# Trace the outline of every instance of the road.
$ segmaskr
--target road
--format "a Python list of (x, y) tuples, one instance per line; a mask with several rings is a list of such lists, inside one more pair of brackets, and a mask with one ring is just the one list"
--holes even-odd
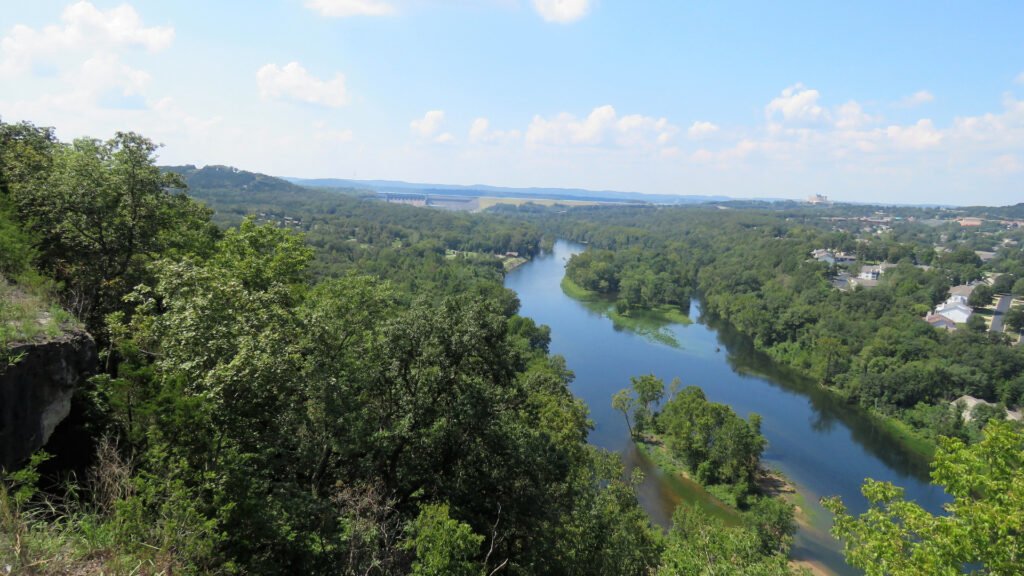
[(1013, 297), (1009, 295), (1001, 295), (999, 301), (996, 306), (990, 329), (991, 332), (1004, 332), (1004, 325), (1003, 321), (1006, 313), (1009, 309)]

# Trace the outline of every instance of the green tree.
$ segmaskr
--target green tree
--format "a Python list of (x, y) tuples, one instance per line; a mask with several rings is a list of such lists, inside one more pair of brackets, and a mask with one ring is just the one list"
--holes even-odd
[(794, 573), (789, 567), (785, 554), (765, 554), (762, 549), (762, 540), (754, 530), (740, 527), (730, 528), (709, 517), (699, 509), (680, 505), (673, 515), (673, 524), (666, 539), (666, 548), (657, 572), (659, 576), (693, 575), (700, 576), (788, 576)]
[(415, 559), (412, 564), (411, 575), (416, 576), (477, 576), (483, 573), (483, 568), (475, 559), (479, 553), (484, 537), (474, 533), (471, 527), (450, 517), (448, 504), (430, 504), (424, 506), (415, 520), (409, 524), (405, 547), (415, 552)]
[(641, 432), (647, 429), (654, 416), (654, 405), (658, 404), (664, 396), (665, 387), (663, 381), (653, 375), (646, 375), (638, 377), (631, 377), (631, 385), (636, 394), (638, 405), (635, 411), (637, 430)]
[(992, 288), (986, 284), (978, 284), (971, 293), (968, 299), (968, 304), (974, 307), (985, 307), (990, 306), (994, 295)]
[(1024, 306), (1013, 306), (1006, 314), (1004, 321), (1007, 327), (1018, 332), (1024, 332)]
[(994, 281), (992, 287), (994, 293), (999, 294), (1011, 294), (1016, 278), (1013, 274), (1005, 273), (998, 276)]
[(889, 483), (868, 480), (862, 489), (870, 504), (869, 510), (858, 517), (850, 516), (839, 498), (824, 499), (824, 505), (836, 515), (833, 534), (843, 539), (847, 561), (872, 576), (907, 576), (923, 574), (960, 575), (968, 566), (971, 574), (1019, 574), (1024, 549), (1024, 513), (1024, 432), (1007, 422), (992, 422), (985, 428), (983, 439), (971, 447), (956, 439), (943, 439), (932, 466), (932, 481), (943, 487), (954, 498), (945, 515), (933, 516), (916, 504), (903, 499), (903, 490)]
[(209, 211), (171, 189), (185, 186), (176, 175), (162, 173), (155, 163), (156, 144), (137, 134), (119, 133), (107, 142), (82, 138), (69, 145), (54, 145), (51, 154), (52, 159), (44, 180), (32, 186), (16, 186), (10, 188), (21, 218), (29, 224), (29, 231), (39, 239), (39, 261), (43, 269), (65, 284), (65, 304), (95, 331), (100, 329), (104, 315), (121, 307), (120, 297), (146, 278), (146, 266), (167, 250), (186, 247), (190, 250), (208, 248), (214, 232), (208, 223)]
[(760, 541), (761, 551), (767, 555), (776, 554), (788, 555), (797, 527), (794, 517), (794, 506), (779, 498), (763, 497), (757, 499), (747, 514), (747, 522), (756, 532)]
[(612, 402), (612, 407), (622, 413), (624, 417), (631, 437), (635, 437), (634, 431), (630, 419), (630, 413), (636, 405), (636, 401), (632, 393), (629, 389), (623, 389), (613, 395)]
[(970, 330), (974, 332), (985, 332), (988, 326), (987, 325), (984, 318), (979, 314), (973, 314), (966, 323), (966, 327)]

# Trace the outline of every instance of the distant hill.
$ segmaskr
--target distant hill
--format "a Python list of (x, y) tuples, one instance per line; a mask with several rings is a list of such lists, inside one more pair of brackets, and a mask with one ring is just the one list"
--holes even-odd
[(163, 171), (179, 174), (186, 180), (188, 195), (206, 204), (215, 210), (214, 221), (221, 225), (236, 225), (247, 215), (261, 215), (257, 220), (280, 222), (284, 215), (312, 212), (331, 209), (337, 210), (339, 206), (350, 204), (361, 196), (367, 196), (340, 189), (316, 189), (303, 187), (279, 178), (226, 166), (211, 165), (200, 168), (192, 165), (160, 167)]
[(218, 165), (209, 165), (199, 169), (193, 165), (165, 166), (160, 170), (181, 175), (186, 181), (191, 191), (214, 191), (218, 190), (231, 191), (249, 191), (254, 193), (275, 192), (297, 194), (302, 194), (308, 192), (303, 187), (273, 176), (241, 170), (233, 167)]
[(1015, 220), (1024, 219), (1024, 203), (1017, 203), (1019, 204), (999, 207), (975, 206), (963, 207), (960, 210), (967, 214), (996, 219), (1006, 219)]
[(456, 196), (474, 196), (520, 198), (529, 198), (534, 197), (561, 200), (577, 200), (671, 204), (691, 204), (732, 200), (725, 196), (700, 196), (647, 194), (605, 190), (599, 191), (570, 188), (517, 188), (482, 185), (451, 185), (382, 180), (357, 180), (326, 178), (322, 179), (286, 178), (289, 182), (310, 187), (356, 189), (378, 192), (409, 193)]

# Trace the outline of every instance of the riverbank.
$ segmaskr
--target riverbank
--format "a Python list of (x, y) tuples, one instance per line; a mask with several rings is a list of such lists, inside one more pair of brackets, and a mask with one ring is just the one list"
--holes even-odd
[(684, 501), (680, 494), (700, 489), (659, 468), (632, 440), (622, 414), (611, 406), (611, 398), (638, 374), (652, 374), (666, 382), (678, 377), (684, 382), (700, 383), (710, 401), (729, 405), (739, 416), (755, 412), (762, 416), (761, 432), (769, 442), (761, 462), (784, 474), (802, 497), (794, 501), (809, 517), (810, 526), (799, 525), (791, 553), (794, 563), (822, 568), (842, 576), (857, 576), (844, 560), (841, 545), (828, 535), (832, 516), (818, 504), (821, 496), (838, 496), (859, 512), (867, 505), (860, 489), (866, 477), (901, 485), (908, 497), (936, 515), (949, 500), (941, 489), (928, 483), (927, 463), (906, 451), (864, 411), (752, 347), (751, 340), (703, 311), (697, 299), (682, 307), (694, 320), (688, 327), (669, 323), (663, 330), (679, 342), (677, 347), (617, 327), (605, 313), (611, 302), (590, 302), (570, 296), (563, 283), (567, 259), (586, 248), (558, 240), (550, 253), (541, 254), (506, 276), (505, 286), (519, 294), (522, 314), (551, 327), (550, 352), (563, 356), (576, 377), (570, 390), (588, 405), (594, 426), (587, 439), (594, 445), (621, 454), (626, 470), (643, 472), (636, 496), (654, 524), (668, 530), (674, 510)]
[(516, 256), (497, 256), (503, 265), (504, 271), (506, 274), (527, 263), (531, 260), (528, 258)]
[(694, 479), (685, 466), (678, 462), (669, 452), (660, 439), (654, 436), (647, 436), (633, 440), (639, 452), (649, 459), (657, 468), (667, 476), (671, 485), (683, 502), (699, 508), (710, 516), (715, 518), (730, 526), (736, 526), (742, 524), (742, 515), (740, 511), (715, 495), (706, 487)]
[(626, 313), (616, 311), (615, 296), (601, 294), (581, 287), (564, 275), (560, 284), (563, 291), (569, 297), (586, 305), (589, 309), (607, 316), (617, 329), (633, 332), (669, 346), (679, 347), (679, 343), (666, 328), (670, 324), (690, 325), (692, 321), (687, 314), (674, 305), (660, 305), (649, 308), (635, 308)]
[[(787, 373), (788, 377), (802, 381), (806, 385), (822, 392), (853, 410), (861, 412), (864, 417), (871, 422), (872, 427), (886, 436), (889, 443), (895, 443), (906, 452), (921, 461), (925, 474), (933, 458), (938, 446), (935, 441), (916, 430), (907, 423), (894, 416), (851, 402), (849, 396), (841, 390), (824, 384), (804, 367), (787, 362), (758, 345), (749, 335), (742, 332), (729, 320), (711, 311), (706, 311), (704, 321), (716, 326), (720, 330), (730, 332), (743, 339), (754, 352), (764, 357), (775, 369)], [(747, 368), (737, 368), (745, 373), (755, 376), (771, 378), (769, 374)]]

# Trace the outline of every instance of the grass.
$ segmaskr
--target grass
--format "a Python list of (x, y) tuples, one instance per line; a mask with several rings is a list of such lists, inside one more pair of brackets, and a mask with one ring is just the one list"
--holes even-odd
[(577, 300), (590, 301), (599, 301), (604, 299), (601, 295), (596, 292), (585, 289), (574, 282), (566, 276), (563, 276), (561, 283), (561, 288), (565, 294)]
[(17, 284), (10, 283), (0, 275), (0, 346), (4, 347), (19, 342), (30, 342), (38, 339), (56, 337), (75, 324), (74, 318), (53, 302), (48, 285), (40, 279), (29, 276), (22, 277)]
[(529, 260), (523, 257), (499, 257), (502, 261), (503, 266), (506, 273), (511, 271), (520, 266), (528, 262)]
[(881, 413), (876, 410), (870, 410), (866, 413), (874, 420), (876, 425), (892, 436), (907, 450), (930, 461), (934, 458), (937, 447), (936, 443), (917, 432), (908, 424), (895, 418)]

